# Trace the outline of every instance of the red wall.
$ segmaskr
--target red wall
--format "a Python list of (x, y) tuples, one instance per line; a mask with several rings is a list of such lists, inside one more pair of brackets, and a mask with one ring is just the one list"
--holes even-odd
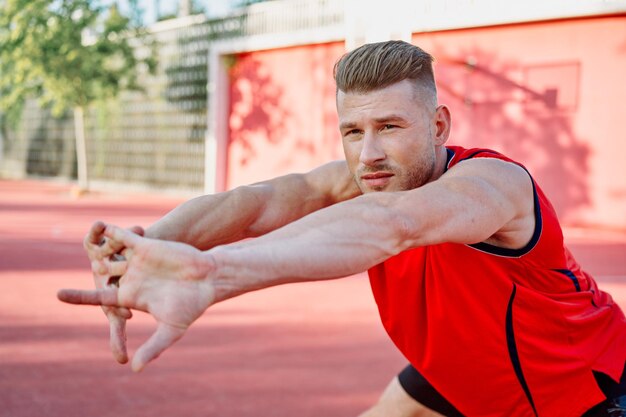
[(335, 86), (332, 74), (334, 63), (345, 52), (343, 42), (313, 45), (255, 52), (239, 55), (231, 71), (231, 86), (227, 172), (227, 189), (291, 172), (305, 172), (331, 160), (344, 158), (338, 133), (338, 124), (335, 103)]
[[(413, 43), (432, 53), (437, 59), (436, 69), (441, 102), (451, 106), (453, 117), (453, 134), (450, 141), (462, 145), (491, 147), (518, 159), (528, 167), (551, 199), (564, 223), (626, 228), (626, 167), (620, 156), (626, 149), (626, 135), (620, 121), (626, 117), (623, 104), (626, 99), (626, 16), (463, 30), (413, 35)], [(462, 63), (473, 62), (473, 67)]]
[[(620, 122), (626, 115), (622, 102), (626, 100), (626, 16), (621, 16), (415, 34), (412, 41), (436, 56), (436, 70), (440, 100), (451, 108), (453, 117), (451, 144), (488, 147), (501, 151), (525, 164), (548, 194), (565, 224), (608, 227), (626, 229), (626, 168), (620, 157), (626, 149), (626, 135)], [(344, 53), (343, 42), (254, 52), (239, 56), (231, 71), (230, 139), (228, 149), (227, 188), (294, 171), (305, 171), (326, 161), (342, 157), (334, 100), (333, 63)]]

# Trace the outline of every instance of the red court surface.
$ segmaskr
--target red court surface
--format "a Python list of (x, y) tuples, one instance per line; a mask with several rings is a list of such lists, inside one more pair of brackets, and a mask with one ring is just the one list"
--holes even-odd
[[(72, 196), (67, 185), (35, 181), (0, 181), (0, 416), (23, 417), (104, 417), (201, 416), (240, 417), (323, 416), (327, 417), (354, 416), (371, 404), (404, 362), (382, 330), (365, 275), (335, 281), (284, 286), (242, 296), (213, 307), (193, 325), (185, 337), (139, 375), (114, 362), (108, 350), (108, 327), (100, 308), (64, 305), (56, 300), (56, 290), (63, 287), (92, 288), (88, 262), (82, 251), (81, 239), (93, 221), (100, 219), (123, 226), (148, 225), (183, 200), (147, 194), (91, 194), (78, 198)], [(622, 306), (626, 306), (626, 234), (606, 231), (567, 230), (567, 237), (574, 254)], [(153, 331), (153, 321), (147, 316), (138, 312), (128, 325), (130, 353)]]

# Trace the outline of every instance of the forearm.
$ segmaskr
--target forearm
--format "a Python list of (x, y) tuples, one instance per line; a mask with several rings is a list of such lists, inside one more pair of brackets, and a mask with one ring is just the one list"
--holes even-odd
[(214, 277), (218, 301), (247, 292), (285, 283), (340, 278), (364, 271), (404, 249), (405, 234), (409, 229), (403, 225), (403, 220), (387, 204), (392, 195), (377, 192), (377, 195), (364, 196), (332, 206), (309, 215), (280, 229), (254, 240), (218, 247), (205, 253), (218, 265)]
[(217, 268), (214, 275), (218, 301), (246, 292), (284, 283), (338, 278), (361, 272), (407, 249), (449, 242), (463, 244), (478, 243), (495, 236), (500, 239), (493, 241), (506, 248), (520, 248), (528, 242), (534, 229), (532, 189), (529, 178), (525, 171), (512, 164), (481, 160), (476, 165), (469, 164), (455, 169), (459, 174), (441, 179), (412, 190), (391, 193), (383, 192), (370, 193), (323, 209), (254, 240), (218, 247), (204, 254), (213, 260)]
[(208, 249), (212, 247), (238, 241), (246, 238), (260, 236), (279, 228), (310, 213), (338, 202), (352, 198), (358, 194), (358, 190), (344, 162), (331, 162), (305, 174), (290, 174), (253, 185), (240, 187), (228, 192), (199, 197), (181, 205), (145, 231), (146, 237), (183, 242), (201, 249)]
[(149, 238), (182, 242), (189, 244), (200, 249), (207, 249), (217, 245), (234, 242), (251, 236), (250, 226), (255, 222), (263, 208), (263, 198), (264, 190), (260, 187), (245, 187), (218, 194), (201, 196), (188, 201), (177, 207), (155, 223), (145, 230), (145, 236)]

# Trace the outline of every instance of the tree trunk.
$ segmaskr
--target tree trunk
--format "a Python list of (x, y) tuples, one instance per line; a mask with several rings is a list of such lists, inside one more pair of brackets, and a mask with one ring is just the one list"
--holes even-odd
[(178, 17), (180, 17), (189, 16), (192, 12), (192, 1), (190, 0), (180, 0), (179, 3)]
[(82, 105), (74, 108), (74, 123), (75, 129), (76, 151), (78, 186), (80, 191), (87, 191), (89, 187), (88, 181), (86, 147), (84, 125), (84, 114)]

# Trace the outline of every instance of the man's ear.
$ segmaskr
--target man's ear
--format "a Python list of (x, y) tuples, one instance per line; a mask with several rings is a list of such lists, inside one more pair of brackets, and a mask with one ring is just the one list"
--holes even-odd
[(434, 118), (435, 128), (435, 144), (440, 146), (444, 145), (447, 141), (449, 136), (451, 125), (451, 116), (450, 111), (446, 105), (439, 105), (436, 110)]

